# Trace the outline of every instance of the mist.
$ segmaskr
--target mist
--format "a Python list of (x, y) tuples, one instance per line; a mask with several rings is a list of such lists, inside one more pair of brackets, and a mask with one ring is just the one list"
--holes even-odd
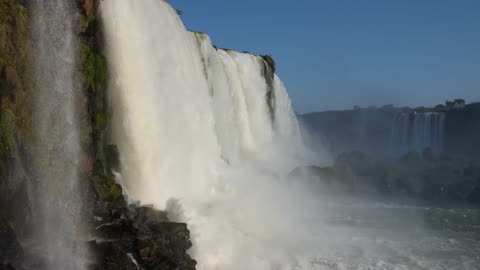
[[(43, 269), (102, 270), (160, 269), (171, 270), (376, 270), (475, 270), (480, 264), (480, 102), (475, 102), (476, 68), (464, 63), (476, 57), (475, 40), (450, 54), (451, 40), (444, 37), (443, 17), (452, 18), (450, 6), (438, 3), (443, 15), (431, 14), (431, 5), (395, 3), (302, 3), (262, 3), (254, 8), (244, 3), (229, 4), (230, 9), (222, 8), (226, 1), (221, 1), (208, 13), (209, 2), (191, 3), (187, 6), (201, 8), (202, 22), (223, 18), (213, 29), (226, 28), (229, 41), (184, 27), (192, 23), (183, 7), (156, 0), (121, 0), (39, 1), (5, 0), (0, 8), (0, 75), (0, 269), (17, 270)], [(451, 23), (454, 36), (464, 41), (474, 27), (459, 28), (466, 20), (479, 17), (463, 3), (462, 15)], [(240, 19), (236, 29), (248, 29), (248, 36), (229, 27)], [(213, 27), (209, 22), (193, 29)], [(411, 30), (416, 39), (408, 39)]]
[[(442, 267), (455, 259), (434, 255), (437, 245), (446, 246), (444, 252), (453, 254), (458, 247), (473, 248), (462, 241), (453, 243), (433, 230), (426, 219), (432, 209), (423, 205), (412, 205), (403, 200), (386, 200), (375, 184), (358, 182), (355, 168), (377, 171), (366, 158), (356, 156), (339, 159), (326, 151), (320, 143), (297, 122), (284, 87), (265, 58), (250, 54), (214, 48), (207, 34), (187, 32), (174, 10), (163, 2), (147, 1), (136, 3), (126, 1), (104, 2), (103, 7), (110, 63), (113, 73), (112, 92), (119, 93), (112, 97), (114, 142), (118, 145), (122, 164), (121, 178), (127, 195), (131, 200), (168, 210), (171, 219), (187, 223), (192, 233), (192, 248), (189, 253), (197, 260), (197, 269), (413, 269)], [(467, 257), (466, 264), (475, 263), (476, 257)], [(135, 48), (142, 48), (140, 54), (130, 54)], [(158, 29), (149, 25), (168, 25)], [(181, 67), (172, 73), (171, 66)], [(419, 245), (426, 253), (418, 252)], [(304, 143), (317, 144), (313, 148)]]

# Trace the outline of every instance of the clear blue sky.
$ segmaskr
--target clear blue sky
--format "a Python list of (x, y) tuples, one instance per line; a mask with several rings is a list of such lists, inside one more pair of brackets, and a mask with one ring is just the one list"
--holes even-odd
[(407, 105), (433, 105), (458, 97), (473, 101), (480, 101), (480, 0), (297, 0), (293, 1), (275, 0), (168, 0), (174, 7), (184, 12), (182, 18), (187, 28), (208, 33), (217, 46), (273, 56), (277, 63), (277, 71), (287, 87), (296, 111), (303, 112), (350, 108), (354, 105), (380, 105), (384, 104)]

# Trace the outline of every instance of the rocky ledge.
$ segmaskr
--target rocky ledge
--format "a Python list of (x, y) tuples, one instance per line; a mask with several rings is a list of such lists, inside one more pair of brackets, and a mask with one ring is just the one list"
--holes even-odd
[(172, 222), (168, 220), (166, 212), (156, 210), (151, 207), (133, 204), (125, 207), (114, 208), (96, 216), (94, 232), (97, 239), (89, 243), (95, 257), (92, 261), (96, 262), (89, 268), (96, 270), (134, 270), (138, 269), (169, 270), (180, 269), (184, 270), (195, 269), (196, 262), (186, 252), (191, 246), (190, 235), (186, 224)]

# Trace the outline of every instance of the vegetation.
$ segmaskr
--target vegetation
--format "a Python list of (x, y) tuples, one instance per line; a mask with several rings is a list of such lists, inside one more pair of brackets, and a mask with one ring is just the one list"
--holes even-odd
[(93, 52), (90, 46), (86, 45), (82, 45), (81, 50), (83, 58), (83, 70), (86, 81), (91, 90), (96, 91), (103, 87), (106, 82), (107, 74), (106, 62), (103, 56), (97, 53)]
[(94, 167), (94, 176), (99, 178), (101, 186), (100, 187), (100, 193), (102, 197), (106, 200), (110, 202), (115, 202), (120, 199), (122, 199), (122, 187), (118, 184), (117, 184), (115, 180), (115, 176), (110, 172), (112, 171), (107, 171), (103, 164), (103, 161), (97, 160)]
[(27, 50), (28, 46), (27, 33), (27, 15), (26, 10), (21, 1), (15, 0), (2, 0), (0, 3), (0, 164), (0, 172), (3, 172), (6, 159), (11, 156), (16, 146), (15, 139), (22, 131), (24, 136), (29, 126), (29, 116), (28, 107), (26, 103), (27, 95), (26, 89), (29, 83), (29, 74), (27, 66)]
[(83, 37), (80, 51), (82, 63), (82, 69), (86, 87), (88, 90), (88, 109), (91, 123), (90, 144), (91, 153), (90, 151), (91, 160), (94, 160), (93, 170), (90, 173), (93, 182), (102, 201), (109, 202), (116, 205), (124, 203), (121, 186), (117, 184), (108, 159), (110, 154), (107, 150), (106, 139), (105, 141), (109, 117), (107, 111), (106, 98), (107, 76), (107, 66), (105, 57), (100, 52), (97, 42), (98, 26), (94, 8), (94, 4), (90, 6), (85, 6), (81, 24), (82, 32), (79, 36)]
[(9, 3), (7, 1), (3, 2), (3, 0), (0, 4), (0, 23), (5, 23), (7, 21), (9, 13)]

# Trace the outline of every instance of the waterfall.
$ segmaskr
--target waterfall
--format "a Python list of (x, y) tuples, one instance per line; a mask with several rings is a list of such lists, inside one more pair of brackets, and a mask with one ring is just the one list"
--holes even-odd
[(311, 253), (318, 236), (315, 227), (307, 228), (309, 213), (319, 213), (312, 204), (313, 199), (288, 186), (285, 176), (302, 161), (302, 147), (299, 128), (284, 86), (263, 57), (214, 48), (207, 35), (187, 31), (175, 11), (165, 1), (149, 0), (102, 1), (101, 10), (105, 30), (107, 53), (111, 74), (109, 97), (112, 108), (112, 139), (118, 146), (120, 154), (122, 182), (130, 199), (168, 210), (171, 218), (178, 221), (187, 222), (192, 233), (193, 248), (192, 254), (198, 262), (197, 269), (283, 269), (305, 264), (305, 269), (311, 268), (305, 254)]
[(404, 154), (411, 151), (422, 151), (426, 148), (430, 148), (433, 152), (433, 153), (438, 155), (444, 153), (444, 140), (445, 118), (445, 113), (427, 112), (413, 112), (411, 113), (400, 113), (395, 116), (393, 120), (391, 134), (391, 146), (392, 154)]
[(75, 24), (77, 17), (76, 10), (73, 1), (56, 0), (32, 1), (32, 36), (34, 41), (35, 63), (34, 76), (35, 90), (33, 96), (35, 100), (33, 111), (34, 134), (36, 139), (35, 146), (35, 156), (39, 163), (38, 182), (38, 190), (34, 195), (37, 202), (35, 208), (39, 217), (35, 225), (39, 235), (37, 251), (44, 262), (45, 269), (84, 269), (81, 251), (77, 243), (80, 230), (82, 230), (81, 199), (82, 192), (79, 180), (82, 153), (80, 143), (80, 121), (81, 113), (77, 109), (82, 103), (80, 85), (76, 77), (76, 59)]

